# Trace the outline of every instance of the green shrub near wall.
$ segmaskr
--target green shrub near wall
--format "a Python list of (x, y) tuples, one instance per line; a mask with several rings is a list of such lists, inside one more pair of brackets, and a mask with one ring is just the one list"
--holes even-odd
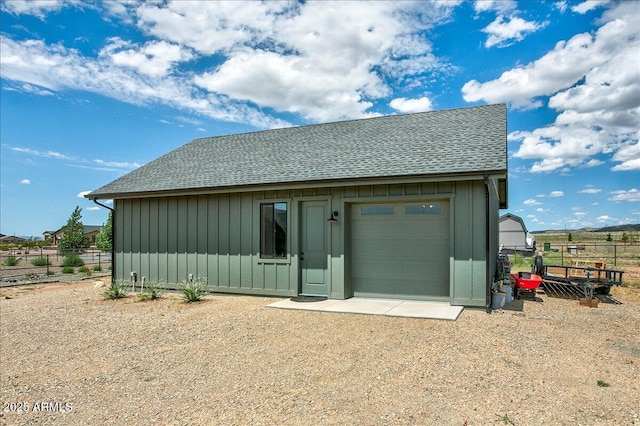
[(13, 256), (12, 256), (5, 258), (4, 265), (7, 266), (15, 266), (19, 263), (21, 259)]
[(75, 254), (68, 254), (63, 258), (62, 265), (64, 267), (68, 266), (73, 267), (80, 267), (84, 265), (84, 261), (81, 259), (79, 255)]
[(47, 266), (51, 264), (48, 258), (44, 257), (40, 257), (33, 259), (31, 262), (32, 265), (38, 267)]

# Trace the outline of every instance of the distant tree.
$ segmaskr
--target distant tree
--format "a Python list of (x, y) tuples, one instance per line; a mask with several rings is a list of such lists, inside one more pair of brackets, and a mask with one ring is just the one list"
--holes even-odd
[(610, 232), (607, 234), (606, 241), (610, 242), (614, 240), (613, 239), (611, 232)]
[(81, 209), (77, 206), (66, 224), (62, 229), (62, 235), (58, 244), (58, 250), (62, 253), (66, 254), (69, 253), (78, 253), (89, 246), (89, 240), (84, 233), (84, 227), (81, 221)]
[(112, 211), (109, 211), (108, 217), (106, 223), (104, 223), (102, 228), (100, 232), (96, 238), (96, 247), (101, 250), (106, 251), (111, 250), (113, 242), (112, 241)]
[(53, 243), (51, 238), (46, 238), (48, 239), (40, 240), (38, 242), (38, 248), (43, 248), (52, 245), (52, 243)]
[(23, 244), (25, 248), (27, 253), (32, 249), (38, 247), (38, 239), (35, 237), (30, 237), (26, 239), (26, 240)]
[(572, 234), (570, 233), (568, 233), (567, 241), (571, 242), (573, 239)]

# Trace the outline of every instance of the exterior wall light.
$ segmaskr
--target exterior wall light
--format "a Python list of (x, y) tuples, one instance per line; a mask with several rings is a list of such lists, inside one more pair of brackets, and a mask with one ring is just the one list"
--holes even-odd
[(337, 216), (339, 216), (339, 215), (338, 211), (333, 211), (331, 214), (331, 216), (327, 221), (331, 223), (333, 223), (337, 222)]

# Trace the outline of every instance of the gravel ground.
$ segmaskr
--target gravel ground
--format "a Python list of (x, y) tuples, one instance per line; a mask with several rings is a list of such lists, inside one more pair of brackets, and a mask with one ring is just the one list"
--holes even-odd
[(490, 315), (481, 310), (465, 310), (456, 322), (363, 315), (280, 310), (266, 307), (274, 298), (212, 295), (200, 303), (186, 304), (175, 294), (165, 294), (160, 301), (140, 302), (133, 296), (117, 301), (104, 300), (92, 282), (3, 289), (0, 302), (0, 392), (3, 408), (0, 421), (9, 425), (63, 424), (182, 425), (208, 424), (231, 425), (405, 425), (640, 425), (640, 290), (616, 288), (611, 292), (622, 304), (601, 303), (597, 309), (579, 306), (577, 301), (538, 295), (538, 301), (526, 300), (512, 309), (496, 310)]

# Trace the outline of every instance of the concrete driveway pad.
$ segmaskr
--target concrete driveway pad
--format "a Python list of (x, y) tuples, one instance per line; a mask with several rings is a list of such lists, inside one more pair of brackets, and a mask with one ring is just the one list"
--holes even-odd
[(460, 306), (452, 306), (446, 302), (413, 301), (409, 300), (366, 298), (355, 297), (344, 300), (327, 299), (323, 301), (313, 302), (296, 302), (289, 299), (282, 300), (267, 305), (267, 307), (313, 311), (330, 312), (365, 314), (447, 320), (456, 320), (464, 308)]

